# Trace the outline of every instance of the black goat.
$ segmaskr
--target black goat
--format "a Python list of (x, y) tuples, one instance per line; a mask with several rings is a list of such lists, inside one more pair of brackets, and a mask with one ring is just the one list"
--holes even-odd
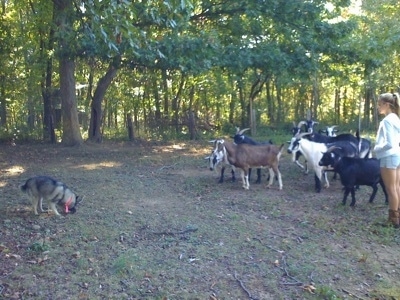
[[(272, 140), (270, 140), (266, 142), (258, 142), (249, 137), (244, 135), (243, 133), (251, 128), (247, 128), (240, 130), (240, 128), (236, 126), (236, 132), (234, 136), (232, 137), (234, 141), (234, 143), (238, 145), (241, 144), (260, 145), (271, 145), (273, 144)], [(261, 183), (261, 170), (259, 167), (257, 170), (257, 179), (255, 183)], [(251, 169), (249, 169), (249, 179), (251, 175)]]
[(342, 157), (341, 148), (334, 147), (330, 147), (327, 152), (323, 153), (322, 157), (319, 163), (320, 166), (333, 167), (335, 172), (339, 173), (342, 184), (344, 188), (344, 196), (342, 202), (343, 205), (345, 205), (349, 193), (351, 193), (352, 199), (350, 206), (354, 206), (356, 201), (355, 198), (355, 192), (356, 186), (364, 185), (373, 187), (373, 191), (368, 202), (373, 202), (378, 189), (377, 185), (380, 184), (385, 195), (385, 202), (388, 203), (388, 196), (382, 179), (380, 173), (379, 161), (375, 158)]

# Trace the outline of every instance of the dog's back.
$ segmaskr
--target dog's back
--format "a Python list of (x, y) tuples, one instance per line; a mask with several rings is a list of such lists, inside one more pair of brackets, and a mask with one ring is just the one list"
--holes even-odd
[(65, 188), (64, 184), (50, 177), (46, 176), (36, 176), (27, 180), (25, 184), (21, 186), (21, 190), (27, 194), (32, 197), (38, 197), (42, 198), (47, 201), (55, 199), (61, 199)]

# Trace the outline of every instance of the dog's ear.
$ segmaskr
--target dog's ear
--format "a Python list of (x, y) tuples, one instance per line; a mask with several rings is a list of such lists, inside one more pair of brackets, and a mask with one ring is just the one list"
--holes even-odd
[(77, 211), (76, 210), (75, 206), (69, 209), (69, 213), (73, 214)]

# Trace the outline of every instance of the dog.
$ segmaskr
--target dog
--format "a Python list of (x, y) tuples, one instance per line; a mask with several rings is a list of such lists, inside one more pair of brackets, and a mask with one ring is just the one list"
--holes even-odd
[(52, 210), (57, 216), (61, 216), (55, 205), (62, 205), (66, 214), (71, 213), (75, 213), (77, 204), (81, 202), (84, 198), (78, 196), (73, 192), (63, 183), (49, 176), (36, 176), (28, 179), (24, 184), (20, 186), (21, 190), (29, 196), (35, 215), (38, 215), (38, 208), (41, 213), (43, 212), (42, 204), (43, 200), (48, 202), (48, 212)]

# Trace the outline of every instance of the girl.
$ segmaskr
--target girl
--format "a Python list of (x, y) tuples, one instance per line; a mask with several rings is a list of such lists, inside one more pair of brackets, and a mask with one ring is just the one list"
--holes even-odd
[(393, 225), (394, 227), (399, 228), (400, 191), (400, 130), (399, 107), (399, 99), (400, 97), (398, 93), (384, 93), (379, 96), (378, 105), (378, 113), (385, 115), (379, 126), (376, 138), (376, 144), (374, 148), (375, 153), (380, 162), (381, 175), (388, 193), (389, 203), (389, 223)]

